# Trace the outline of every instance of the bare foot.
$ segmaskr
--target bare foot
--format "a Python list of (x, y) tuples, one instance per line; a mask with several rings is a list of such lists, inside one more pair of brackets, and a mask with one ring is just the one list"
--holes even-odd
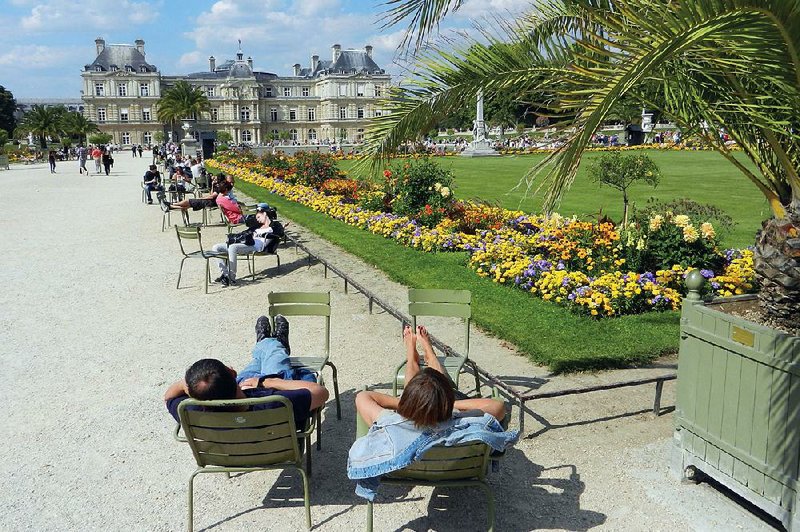
[(415, 346), (416, 342), (416, 338), (413, 332), (413, 329), (408, 325), (406, 325), (403, 330), (403, 342), (408, 348), (409, 344)]
[(431, 360), (436, 360), (436, 358), (429, 336), (427, 329), (423, 326), (417, 326), (417, 335), (422, 345), (427, 365), (433, 365)]

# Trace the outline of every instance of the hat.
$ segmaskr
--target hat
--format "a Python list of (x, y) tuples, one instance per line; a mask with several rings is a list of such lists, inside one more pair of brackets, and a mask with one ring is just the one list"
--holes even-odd
[(257, 206), (257, 211), (262, 212), (268, 212), (271, 208), (270, 204), (264, 203), (258, 203)]

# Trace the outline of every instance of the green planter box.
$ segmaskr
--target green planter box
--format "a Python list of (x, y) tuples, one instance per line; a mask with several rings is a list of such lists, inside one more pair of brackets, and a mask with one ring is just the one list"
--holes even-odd
[(738, 296), (704, 303), (687, 298), (682, 310), (672, 471), (683, 476), (690, 476), (694, 468), (719, 482), (781, 521), (788, 530), (800, 531), (800, 512), (798, 494), (798, 461), (800, 457), (800, 337), (788, 335), (720, 311), (728, 304), (753, 300), (756, 296)]

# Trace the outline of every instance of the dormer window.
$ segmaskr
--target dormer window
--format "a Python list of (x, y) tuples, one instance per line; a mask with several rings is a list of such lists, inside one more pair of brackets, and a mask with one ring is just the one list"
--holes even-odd
[(143, 66), (140, 66), (140, 72), (142, 73), (146, 73), (147, 71), (147, 67)]
[(126, 71), (129, 72), (134, 72), (134, 70), (132, 66), (126, 66)]
[(115, 72), (119, 70), (119, 69), (116, 65), (112, 65), (110, 70)]
[(103, 71), (102, 67), (98, 65), (99, 66), (95, 66), (95, 71), (97, 72), (101, 72)]

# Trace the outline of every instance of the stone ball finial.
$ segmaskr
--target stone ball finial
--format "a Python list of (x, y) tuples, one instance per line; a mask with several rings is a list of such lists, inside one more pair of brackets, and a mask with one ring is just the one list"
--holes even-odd
[(689, 292), (687, 298), (694, 300), (700, 300), (700, 292), (706, 281), (699, 269), (693, 269), (686, 275), (685, 284)]

